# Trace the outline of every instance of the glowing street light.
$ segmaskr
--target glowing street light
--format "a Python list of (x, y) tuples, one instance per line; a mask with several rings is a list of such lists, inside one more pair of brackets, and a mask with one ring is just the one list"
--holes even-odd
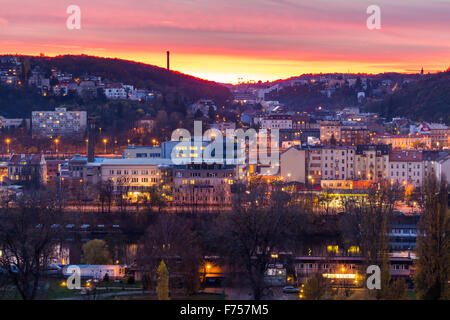
[(104, 148), (104, 153), (106, 154), (107, 151), (106, 148), (108, 140), (105, 138), (104, 140), (103, 138)]
[(7, 138), (6, 139), (5, 141), (7, 145), (7, 152), (10, 153), (10, 147), (11, 139)]
[(58, 145), (60, 141), (58, 140), (60, 139), (56, 139), (54, 140), (55, 144), (56, 153), (58, 153)]

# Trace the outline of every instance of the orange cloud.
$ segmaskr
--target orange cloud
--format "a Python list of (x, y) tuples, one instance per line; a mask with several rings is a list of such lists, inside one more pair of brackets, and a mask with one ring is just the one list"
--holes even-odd
[(221, 2), (210, 0), (149, 0), (145, 1), (117, 0), (77, 0), (82, 16), (82, 30), (66, 30), (66, 4), (49, 0), (23, 0), (21, 8), (10, 2), (2, 5), (2, 17), (7, 23), (0, 30), (0, 47), (2, 51), (11, 53), (38, 54), (42, 52), (48, 55), (70, 54), (87, 54), (136, 60), (165, 67), (165, 50), (172, 51), (171, 67), (176, 70), (213, 80), (235, 82), (239, 76), (248, 80), (272, 80), (310, 72), (373, 72), (418, 70), (423, 66), (427, 70), (441, 70), (447, 67), (450, 54), (450, 21), (450, 5), (444, 2), (424, 2), (420, 0), (404, 0), (400, 3), (384, 0), (378, 0), (382, 14), (382, 30), (372, 32), (366, 28), (366, 6), (352, 0), (318, 0), (314, 1), (288, 0), (230, 0)]

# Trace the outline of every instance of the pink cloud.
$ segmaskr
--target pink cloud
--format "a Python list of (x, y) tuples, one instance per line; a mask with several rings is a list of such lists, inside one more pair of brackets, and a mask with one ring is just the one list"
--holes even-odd
[[(130, 58), (150, 52), (164, 52), (168, 49), (182, 55), (205, 55), (237, 57), (270, 60), (275, 64), (280, 60), (299, 61), (331, 61), (370, 62), (375, 64), (392, 65), (405, 62), (410, 65), (423, 64), (440, 64), (448, 60), (450, 53), (450, 19), (450, 5), (444, 1), (400, 0), (394, 3), (389, 0), (376, 0), (381, 7), (382, 29), (378, 31), (369, 31), (366, 27), (366, 3), (349, 0), (229, 0), (225, 1), (211, 0), (150, 0), (142, 1), (120, 0), (77, 0), (76, 4), (81, 7), (82, 29), (78, 31), (68, 31), (65, 26), (67, 16), (66, 10), (68, 2), (47, 0), (22, 0), (20, 9), (13, 1), (2, 4), (2, 17), (0, 21), (0, 48), (10, 51), (33, 51), (70, 53), (91, 52), (101, 49), (103, 55), (128, 54)], [(12, 45), (13, 40), (21, 45)]]

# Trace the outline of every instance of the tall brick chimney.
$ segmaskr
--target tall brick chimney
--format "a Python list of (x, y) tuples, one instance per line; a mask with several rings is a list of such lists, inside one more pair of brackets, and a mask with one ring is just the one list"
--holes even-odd
[(88, 162), (94, 162), (95, 158), (95, 140), (96, 136), (95, 122), (95, 118), (89, 118), (88, 121), (88, 148), (87, 152), (88, 156)]
[(170, 70), (170, 51), (167, 51), (167, 70)]

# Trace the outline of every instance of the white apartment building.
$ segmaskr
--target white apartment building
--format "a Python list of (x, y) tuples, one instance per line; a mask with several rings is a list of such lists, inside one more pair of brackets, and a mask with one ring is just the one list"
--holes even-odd
[(128, 145), (128, 147), (124, 150), (123, 157), (124, 158), (161, 158), (162, 156), (162, 149), (161, 147), (141, 146)]
[[(2, 116), (0, 116), (0, 128), (15, 128), (21, 126), (25, 119), (18, 118), (14, 119), (9, 119)], [(26, 121), (29, 125), (29, 120), (27, 120)]]
[(126, 88), (123, 85), (119, 84), (114, 84), (116, 85), (111, 85), (108, 87), (104, 89), (104, 91), (106, 98), (111, 99), (126, 99), (128, 95), (127, 92)]
[(333, 136), (336, 142), (340, 142), (341, 138), (341, 130), (342, 124), (338, 121), (321, 121), (320, 124), (320, 142), (325, 143), (329, 142)]
[(264, 129), (292, 129), (292, 116), (288, 115), (270, 115), (262, 119), (261, 124), (261, 128)]
[(389, 153), (390, 149), (390, 145), (358, 145), (356, 148), (356, 153), (354, 163), (354, 175), (355, 179), (360, 180), (376, 181), (380, 180), (384, 180), (388, 179)]
[(87, 125), (87, 111), (67, 111), (66, 108), (55, 108), (55, 111), (32, 111), (32, 131), (33, 135), (39, 135), (48, 137), (52, 137), (72, 135), (82, 135), (85, 133)]
[(354, 161), (356, 148), (351, 146), (330, 146), (328, 147), (323, 147), (322, 152), (321, 163), (322, 179), (327, 180), (352, 180), (354, 177)]
[(320, 184), (320, 183), (322, 176), (322, 149), (320, 148), (309, 148), (311, 149), (307, 149), (307, 165), (306, 163), (307, 169), (307, 182), (305, 182), (309, 185), (313, 185)]
[(398, 151), (395, 150), (390, 153), (389, 160), (389, 179), (392, 184), (397, 183), (405, 186), (410, 184), (414, 187), (422, 187), (423, 183), (424, 171), (423, 155), (421, 151), (412, 150), (408, 150)]
[(100, 165), (101, 167), (101, 177), (102, 181), (110, 181), (113, 183), (115, 191), (126, 191), (130, 192), (137, 191), (144, 191), (149, 187), (156, 185), (159, 185), (165, 182), (164, 175), (164, 171), (171, 162), (170, 160), (164, 159), (147, 159), (131, 158), (129, 159), (104, 159)]

